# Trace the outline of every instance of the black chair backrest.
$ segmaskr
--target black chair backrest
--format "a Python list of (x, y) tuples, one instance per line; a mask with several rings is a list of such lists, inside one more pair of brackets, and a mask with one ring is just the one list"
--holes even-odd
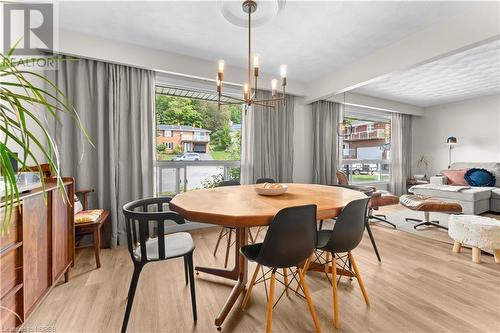
[[(129, 251), (133, 261), (139, 261), (133, 254), (136, 249), (140, 244), (141, 257), (140, 262), (147, 262), (147, 253), (146, 242), (152, 233), (150, 227), (156, 228), (158, 237), (158, 259), (161, 260), (165, 259), (165, 241), (164, 237), (165, 231), (165, 221), (173, 221), (180, 225), (185, 223), (184, 218), (177, 213), (170, 211), (164, 211), (164, 207), (171, 201), (171, 197), (156, 197), (143, 199), (131, 202), (123, 206), (123, 213), (125, 217), (128, 246)], [(148, 211), (151, 206), (155, 207), (157, 211)]]
[(355, 200), (346, 205), (345, 207), (337, 218), (330, 238), (327, 247), (334, 248), (339, 253), (348, 252), (355, 248), (360, 242), (363, 236), (367, 215), (367, 208), (370, 197)]
[(230, 186), (236, 186), (241, 185), (239, 181), (235, 180), (227, 180), (225, 181), (221, 181), (217, 186), (217, 187)]
[(274, 179), (270, 178), (260, 178), (256, 180), (256, 184), (267, 183), (276, 183), (276, 181)]
[(315, 249), (317, 241), (317, 234), (316, 205), (306, 205), (304, 206), (291, 207), (283, 209), (277, 213), (269, 227), (256, 261), (268, 267), (279, 268), (290, 267), (295, 266), (307, 259)]

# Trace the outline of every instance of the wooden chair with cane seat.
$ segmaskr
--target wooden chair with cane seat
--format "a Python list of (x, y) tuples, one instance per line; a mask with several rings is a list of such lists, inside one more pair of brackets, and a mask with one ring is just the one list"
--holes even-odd
[[(93, 243), (89, 245), (78, 246), (75, 248), (93, 247), (94, 251), (97, 269), (101, 267), (100, 257), (101, 239), (101, 230), (103, 226), (109, 218), (110, 214), (109, 211), (102, 209), (89, 209), (88, 204), (88, 198), (89, 194), (94, 193), (94, 189), (87, 189), (83, 190), (79, 190), (75, 191), (75, 195), (81, 199), (82, 210), (77, 212), (75, 209), (75, 237), (81, 237), (85, 235), (92, 235)], [(77, 208), (79, 202), (75, 201), (75, 208)]]
[[(88, 203), (88, 195), (95, 191), (92, 189), (85, 189), (83, 190), (75, 190), (75, 199), (74, 203), (75, 215), (75, 238), (79, 236), (92, 235), (93, 243), (86, 246), (76, 246), (76, 248), (90, 247), (94, 247), (95, 259), (97, 268), (101, 267), (100, 258), (101, 236), (101, 228), (109, 218), (109, 211), (102, 209), (95, 209), (89, 210)], [(34, 172), (41, 172), (43, 176), (48, 178), (56, 176), (55, 172), (51, 169), (49, 164), (42, 164), (39, 166), (31, 166), (24, 169)]]

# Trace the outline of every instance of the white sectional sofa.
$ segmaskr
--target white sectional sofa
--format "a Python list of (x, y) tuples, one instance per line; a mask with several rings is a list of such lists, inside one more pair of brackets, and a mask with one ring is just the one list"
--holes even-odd
[(428, 188), (432, 186), (417, 185), (410, 188), (410, 192), (421, 195), (426, 195), (441, 199), (445, 201), (450, 201), (457, 202), (462, 205), (464, 214), (480, 214), (489, 211), (500, 213), (500, 162), (482, 163), (452, 163), (451, 169), (478, 168), (483, 168), (492, 172), (496, 178), (496, 187), (473, 187), (456, 191), (451, 191), (446, 187), (451, 185), (446, 185), (436, 188)]

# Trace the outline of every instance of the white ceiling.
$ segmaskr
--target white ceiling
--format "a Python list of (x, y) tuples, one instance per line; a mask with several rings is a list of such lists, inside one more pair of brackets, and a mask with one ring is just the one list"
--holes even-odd
[[(281, 62), (287, 64), (290, 78), (305, 82), (311, 81), (336, 70), (358, 59), (368, 55), (375, 50), (393, 43), (465, 8), (471, 3), (455, 2), (303, 2), (288, 1), (280, 14), (268, 24), (254, 29), (254, 50), (261, 55), (262, 71), (277, 76)], [(213, 1), (195, 2), (182, 1), (176, 2), (77, 2), (59, 2), (59, 23), (61, 28), (74, 31), (210, 60), (215, 62), (222, 57), (229, 64), (241, 67), (245, 66), (247, 41), (245, 29), (230, 24), (221, 14), (218, 3)]]
[(426, 107), (487, 95), (500, 94), (500, 39), (417, 67), (406, 71), (390, 74), (352, 91), (356, 93), (387, 99), (422, 107)]

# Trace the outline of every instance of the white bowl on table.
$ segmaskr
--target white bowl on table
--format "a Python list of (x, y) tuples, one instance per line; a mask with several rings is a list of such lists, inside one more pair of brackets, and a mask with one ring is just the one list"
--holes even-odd
[(275, 185), (279, 185), (279, 187), (273, 188), (269, 187), (265, 187), (266, 184), (262, 184), (255, 187), (254, 188), (256, 192), (260, 195), (269, 196), (275, 196), (284, 194), (287, 191), (288, 187), (287, 185), (279, 184), (273, 184)]

